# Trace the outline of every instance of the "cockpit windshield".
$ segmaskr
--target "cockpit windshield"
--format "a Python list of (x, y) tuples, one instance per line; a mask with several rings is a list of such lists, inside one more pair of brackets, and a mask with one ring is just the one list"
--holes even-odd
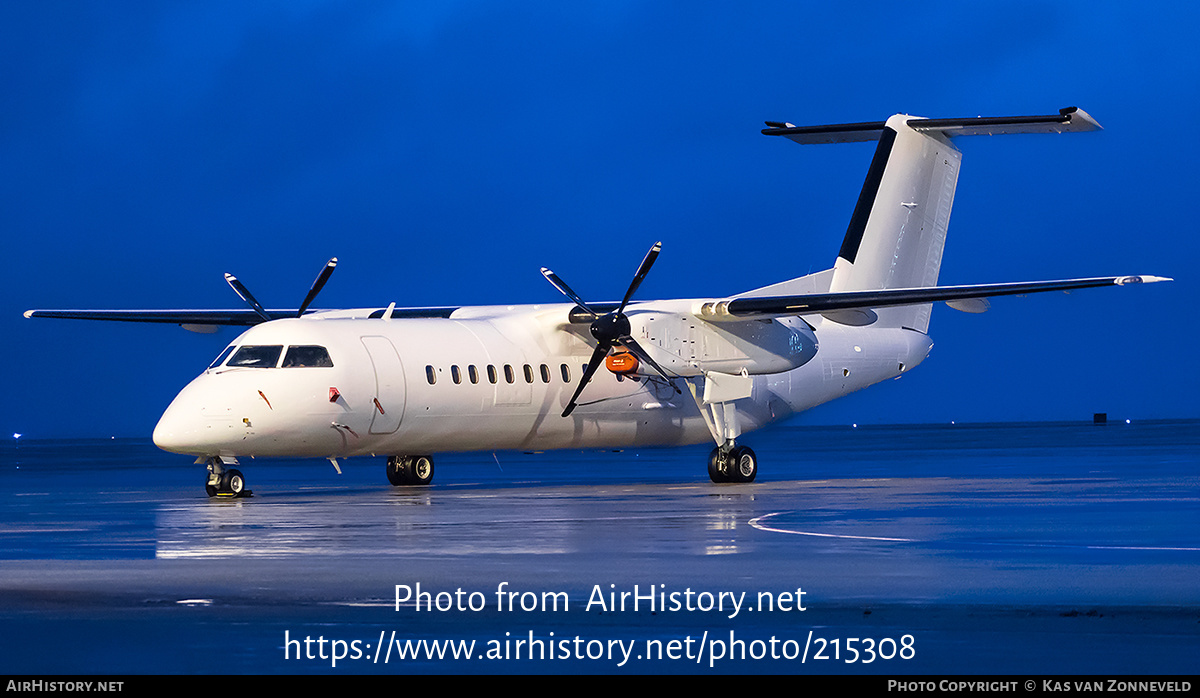
[(283, 349), (282, 345), (246, 345), (239, 348), (228, 362), (227, 367), (272, 368), (276, 366)]
[[(280, 366), (279, 357), (284, 354), (282, 367), (334, 367), (326, 347), (311, 345), (297, 345), (289, 346), (285, 355), (283, 345), (245, 345), (237, 347), (231, 345), (225, 349), (209, 367), (210, 370), (223, 365), (227, 368), (273, 368)], [(228, 362), (224, 363), (228, 357)]]
[(320, 346), (289, 346), (281, 367), (332, 367), (333, 363), (326, 349)]

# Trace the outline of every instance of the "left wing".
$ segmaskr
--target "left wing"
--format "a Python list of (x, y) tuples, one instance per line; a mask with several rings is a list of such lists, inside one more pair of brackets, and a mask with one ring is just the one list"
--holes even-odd
[(25, 318), (37, 317), (179, 324), (189, 330), (201, 332), (215, 332), (218, 326), (249, 326), (277, 319), (292, 317), (300, 317), (309, 312), (308, 307), (331, 276), (337, 265), (337, 257), (328, 261), (312, 284), (306, 297), (298, 309), (266, 310), (236, 277), (228, 273), (224, 275), (226, 281), (239, 297), (250, 306), (250, 310), (29, 310), (24, 313)]
[[(195, 310), (189, 309), (167, 310), (37, 310), (24, 311), (25, 318), (47, 318), (178, 324), (195, 331), (212, 331), (221, 326), (250, 326), (273, 320), (298, 317), (314, 313), (326, 313), (331, 311), (307, 309), (264, 309), (261, 314), (258, 310)], [(429, 307), (399, 308), (391, 306), (372, 310), (368, 308), (357, 311), (363, 317), (377, 319), (387, 315), (392, 318), (448, 318), (458, 307)]]
[[(267, 321), (254, 310), (28, 310), (23, 314), (27, 318), (39, 317), (44, 318), (77, 319), (178, 324), (185, 325), (236, 326), (250, 326)], [(271, 319), (297, 316), (298, 310), (268, 310)]]

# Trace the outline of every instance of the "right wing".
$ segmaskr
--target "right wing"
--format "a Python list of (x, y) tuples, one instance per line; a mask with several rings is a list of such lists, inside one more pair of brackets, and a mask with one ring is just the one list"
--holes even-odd
[(1002, 296), (1109, 286), (1159, 282), (1173, 280), (1163, 277), (1145, 275), (1135, 276), (1098, 277), (1050, 281), (1026, 282), (840, 292), (799, 295), (737, 298), (702, 303), (700, 310), (701, 319), (716, 321), (738, 321), (750, 319), (861, 310), (866, 311), (876, 308), (920, 304), (941, 301), (951, 302)]

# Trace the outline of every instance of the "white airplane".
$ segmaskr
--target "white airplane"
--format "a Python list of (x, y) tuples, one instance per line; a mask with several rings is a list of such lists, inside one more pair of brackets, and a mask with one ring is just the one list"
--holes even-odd
[(833, 268), (725, 298), (633, 301), (662, 246), (651, 246), (620, 303), (588, 303), (548, 268), (541, 272), (570, 302), (545, 305), (307, 310), (337, 264), (334, 258), (322, 271), (298, 310), (266, 310), (232, 274), (225, 277), (251, 310), (27, 311), (25, 316), (175, 323), (196, 331), (213, 331), (220, 325), (250, 326), (174, 399), (155, 428), (152, 440), (166, 451), (193, 455), (208, 467), (207, 495), (233, 497), (248, 494), (238, 458), (264, 456), (325, 457), (340, 471), (338, 458), (385, 455), (387, 477), (393, 485), (427, 485), (433, 477), (433, 453), (508, 449), (617, 448), (715, 443), (707, 464), (712, 482), (751, 482), (757, 477), (758, 457), (739, 437), (772, 422), (914, 369), (933, 347), (927, 331), (933, 301), (970, 313), (987, 310), (988, 297), (1171, 280), (1150, 275), (938, 287), (937, 278), (962, 156), (951, 139), (972, 135), (1083, 132), (1101, 128), (1087, 113), (1070, 107), (1055, 115), (989, 118), (929, 119), (897, 114), (882, 122), (802, 127), (770, 121), (763, 133), (805, 144), (878, 140), (877, 149)]

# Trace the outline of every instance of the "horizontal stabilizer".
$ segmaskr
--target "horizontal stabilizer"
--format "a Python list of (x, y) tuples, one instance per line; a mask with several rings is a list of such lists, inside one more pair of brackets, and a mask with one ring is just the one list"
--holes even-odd
[(815, 144), (874, 141), (879, 139), (885, 125), (885, 121), (809, 126), (771, 126), (780, 122), (766, 122), (769, 127), (761, 131), (765, 135), (781, 135), (801, 144)]
[(879, 308), (1001, 296), (1164, 281), (1172, 279), (1156, 276), (1118, 276), (1049, 281), (896, 289), (750, 298), (737, 298), (729, 300), (702, 303), (699, 317), (712, 321), (736, 321), (771, 317), (816, 314), (825, 314), (835, 320), (839, 316), (831, 312), (859, 309), (867, 310)]
[[(973, 117), (949, 119), (928, 119), (913, 117), (906, 122), (909, 127), (919, 132), (938, 132), (947, 137), (1036, 133), (1059, 133), (1093, 131), (1102, 128), (1088, 113), (1074, 107), (1067, 107), (1055, 115), (995, 117)], [(801, 144), (814, 144), (876, 141), (882, 136), (886, 121), (810, 126), (791, 126), (777, 122), (768, 122), (769, 128), (761, 130), (764, 135), (782, 136)]]

